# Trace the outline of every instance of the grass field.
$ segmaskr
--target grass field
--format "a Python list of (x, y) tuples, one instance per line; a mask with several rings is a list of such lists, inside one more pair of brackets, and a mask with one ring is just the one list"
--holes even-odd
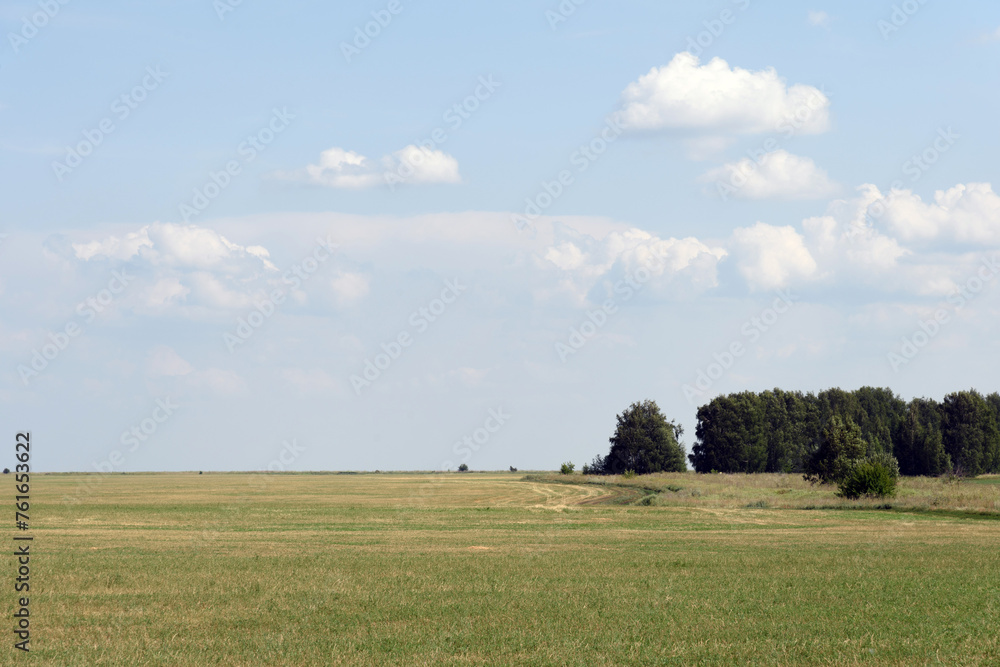
[(374, 665), (395, 664), (680, 665), (783, 664), (948, 665), (1000, 664), (1000, 478), (949, 484), (936, 480), (905, 480), (889, 511), (840, 500), (827, 488), (809, 486), (794, 476), (664, 475), (594, 484), (576, 475), (471, 474), (269, 475), (220, 474), (32, 475), (32, 655), (15, 652), (9, 631), (3, 664), (90, 665)]

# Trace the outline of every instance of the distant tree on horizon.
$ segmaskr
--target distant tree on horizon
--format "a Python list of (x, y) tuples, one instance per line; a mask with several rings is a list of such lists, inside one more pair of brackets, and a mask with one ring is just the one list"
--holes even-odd
[(682, 472), (686, 470), (684, 447), (679, 441), (684, 429), (673, 421), (668, 421), (654, 401), (648, 399), (633, 404), (621, 414), (616, 416), (617, 424), (615, 432), (609, 439), (611, 446), (608, 456), (602, 457), (598, 455), (586, 469), (587, 474), (621, 474), (630, 470), (638, 474), (661, 472)]

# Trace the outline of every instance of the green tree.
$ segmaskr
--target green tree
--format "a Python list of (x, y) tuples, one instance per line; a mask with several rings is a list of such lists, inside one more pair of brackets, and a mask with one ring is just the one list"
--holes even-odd
[(894, 444), (898, 438), (900, 429), (906, 417), (907, 404), (889, 388), (877, 388), (866, 386), (852, 392), (858, 409), (852, 417), (857, 423), (861, 431), (863, 439), (868, 443), (868, 456), (882, 452), (891, 454), (894, 450)]
[(971, 390), (948, 394), (941, 405), (942, 421), (942, 435), (945, 449), (956, 468), (962, 473), (973, 476), (989, 472), (1000, 472), (1000, 430), (993, 407), (978, 391)]
[(768, 430), (760, 398), (751, 391), (716, 398), (698, 410), (696, 432), (697, 441), (689, 458), (696, 472), (765, 472), (768, 461)]
[(941, 413), (938, 403), (932, 399), (919, 398), (912, 400), (909, 404), (894, 447), (894, 453), (899, 462), (901, 472), (906, 475), (939, 475), (951, 470), (952, 466), (950, 457), (944, 447), (942, 436), (942, 423)]
[(852, 419), (844, 420), (838, 415), (834, 414), (824, 430), (820, 447), (809, 460), (806, 469), (805, 479), (814, 482), (838, 482), (843, 479), (853, 463), (866, 457), (868, 446), (862, 437), (860, 428)]
[(668, 421), (654, 401), (646, 400), (639, 403), (634, 403), (617, 418), (617, 425), (614, 435), (609, 439), (611, 447), (608, 455), (602, 459), (595, 459), (595, 465), (600, 464), (600, 474), (620, 474), (630, 469), (639, 474), (658, 472), (681, 472), (686, 470), (684, 449), (679, 439), (684, 429), (672, 421)]

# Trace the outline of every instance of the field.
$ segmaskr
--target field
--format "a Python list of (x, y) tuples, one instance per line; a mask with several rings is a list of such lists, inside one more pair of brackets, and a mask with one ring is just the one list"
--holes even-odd
[[(91, 665), (350, 665), (419, 664), (494, 665), (761, 664), (964, 665), (1000, 664), (1000, 478), (948, 483), (934, 479), (906, 479), (890, 509), (841, 499), (792, 475), (660, 475), (593, 485), (580, 476), (506, 474), (191, 474), (32, 475), (32, 653), (14, 652), (9, 631), (4, 664)], [(15, 603), (8, 583), (7, 609)]]

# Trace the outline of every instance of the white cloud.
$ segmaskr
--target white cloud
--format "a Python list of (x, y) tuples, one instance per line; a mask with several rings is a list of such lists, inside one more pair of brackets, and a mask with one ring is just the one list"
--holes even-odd
[(891, 230), (904, 241), (921, 241), (944, 239), (962, 243), (982, 243), (994, 245), (1000, 244), (1000, 199), (989, 183), (969, 183), (957, 185), (947, 190), (935, 192), (934, 203), (925, 203), (920, 196), (909, 190), (893, 191), (883, 198), (884, 212), (880, 216)]
[(332, 280), (331, 285), (335, 297), (339, 305), (347, 305), (363, 299), (369, 292), (369, 278), (361, 274), (340, 271)]
[(817, 264), (807, 248), (803, 237), (791, 226), (777, 227), (758, 222), (752, 227), (735, 229), (732, 236), (733, 253), (736, 259), (738, 269), (752, 290), (770, 290), (789, 286), (792, 282), (811, 278), (816, 271)]
[(625, 275), (631, 275), (642, 266), (652, 275), (652, 288), (702, 292), (717, 285), (716, 265), (727, 254), (723, 248), (707, 246), (696, 238), (662, 239), (637, 228), (611, 232), (599, 239), (562, 225), (556, 235), (562, 238), (549, 246), (539, 258), (541, 269), (557, 269), (556, 284), (536, 289), (536, 297), (544, 299), (560, 294), (568, 294), (577, 304), (585, 303), (591, 290), (603, 281), (613, 283)]
[(181, 302), (191, 292), (190, 288), (184, 286), (176, 276), (167, 276), (157, 281), (145, 291), (144, 306), (150, 310), (161, 310)]
[(755, 72), (737, 67), (731, 68), (721, 57), (701, 66), (697, 57), (686, 51), (676, 55), (668, 65), (654, 68), (627, 87), (622, 95), (622, 106), (617, 119), (628, 130), (653, 130), (675, 128), (750, 134), (774, 132), (796, 117), (800, 118), (798, 131), (809, 134), (825, 132), (829, 126), (829, 99), (818, 89), (807, 85), (797, 84), (789, 87), (772, 68)]
[(310, 164), (300, 173), (278, 173), (277, 177), (292, 180), (299, 180), (332, 188), (359, 189), (375, 187), (383, 184), (393, 186), (398, 183), (422, 184), (441, 183), (459, 183), (461, 179), (456, 158), (442, 151), (410, 145), (377, 160), (337, 147), (322, 151), (319, 164)]
[(188, 375), (194, 371), (193, 367), (172, 348), (163, 344), (154, 348), (147, 357), (147, 374), (151, 377), (168, 377)]
[[(937, 244), (932, 248), (923, 250), (907, 247), (906, 241), (887, 233), (884, 215), (880, 219), (880, 203), (900, 197), (901, 191), (886, 197), (873, 185), (867, 184), (859, 187), (857, 197), (830, 202), (825, 215), (805, 219), (802, 224), (808, 250), (817, 263), (816, 281), (841, 288), (864, 287), (868, 293), (885, 295), (902, 293), (923, 296), (947, 296), (976, 271), (982, 257), (980, 252), (949, 252)], [(928, 228), (919, 220), (912, 219), (922, 231)], [(908, 201), (908, 212), (913, 213), (912, 201)]]
[(269, 252), (261, 246), (242, 247), (232, 242), (214, 230), (194, 225), (183, 225), (167, 223), (154, 223), (119, 237), (112, 235), (102, 240), (71, 244), (75, 255), (80, 260), (107, 259), (126, 261), (134, 259), (144, 259), (155, 265), (161, 265), (191, 268), (232, 268), (237, 264), (253, 258), (252, 262), (269, 270), (276, 271), (276, 267), (268, 260)]
[(88, 260), (95, 258), (105, 258), (126, 261), (139, 254), (143, 249), (152, 247), (152, 242), (149, 238), (147, 225), (136, 232), (131, 232), (120, 238), (112, 236), (100, 241), (94, 241), (78, 244), (72, 244), (77, 259)]
[(730, 163), (706, 173), (699, 179), (705, 182), (715, 182), (720, 193), (727, 197), (732, 196), (750, 199), (816, 199), (829, 197), (839, 189), (838, 185), (830, 180), (826, 172), (818, 167), (812, 159), (794, 155), (782, 149), (767, 154), (759, 164), (750, 158), (745, 158), (735, 163)]
[(830, 204), (826, 215), (807, 218), (803, 223), (809, 249), (818, 262), (824, 275), (842, 280), (869, 279), (884, 280), (886, 273), (899, 269), (898, 261), (910, 253), (899, 244), (897, 240), (883, 234), (870, 224), (867, 215), (868, 207), (882, 196), (874, 186), (864, 186), (858, 188), (859, 196), (848, 200), (835, 200)]
[(241, 246), (216, 231), (199, 226), (155, 223), (141, 227), (138, 231), (109, 236), (103, 239), (71, 244), (72, 254), (80, 261), (111, 260), (120, 264), (128, 282), (119, 299), (123, 305), (145, 313), (162, 315), (175, 308), (243, 308), (252, 306), (252, 299), (262, 294), (268, 284), (278, 278), (278, 269), (270, 260), (269, 250), (259, 245)]
[(807, 19), (810, 25), (817, 26), (824, 26), (829, 24), (830, 20), (830, 16), (824, 11), (819, 10), (819, 11), (813, 10), (815, 11), (809, 11)]

